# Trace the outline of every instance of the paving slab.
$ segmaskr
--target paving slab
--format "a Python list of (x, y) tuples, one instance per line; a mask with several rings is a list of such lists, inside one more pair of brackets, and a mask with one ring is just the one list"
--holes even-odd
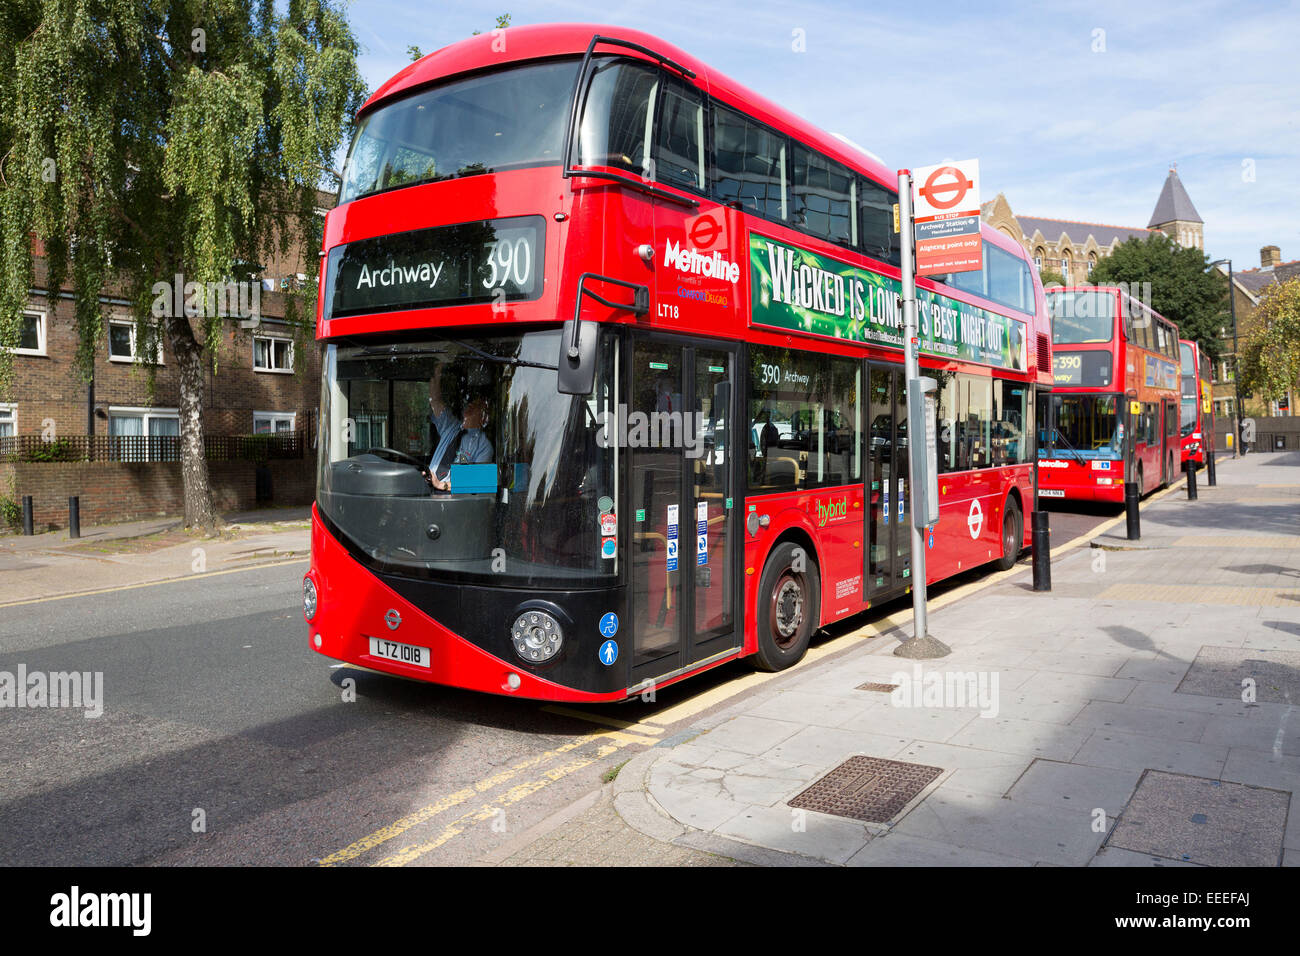
[(1279, 650), (1232, 648), (1219, 646), (1205, 646), (1200, 652), (1178, 688), (1179, 692), (1209, 696), (1242, 698), (1253, 690), (1254, 700), (1285, 703), (1300, 702), (1300, 650)]
[(1276, 866), (1281, 864), (1285, 824), (1291, 796), (1288, 792), (1185, 775), (1150, 771), (1145, 774), (1106, 843), (1111, 846), (1171, 859), (1216, 866)]
[(1081, 866), (1086, 864), (1096, 852), (1105, 835), (1091, 829), (1091, 814), (1086, 810), (1059, 810), (1006, 800), (986, 795), (941, 788), (931, 794), (896, 826), (892, 832), (949, 843), (954, 846), (1001, 854), (1032, 862), (1042, 861)]
[(1117, 770), (1080, 766), (1037, 758), (1005, 794), (1010, 800), (1075, 811), (1084, 808), (1091, 814), (1099, 808), (1104, 810), (1108, 818), (1115, 817), (1128, 802), (1141, 776), (1137, 770)]
[(1144, 770), (1150, 768), (1213, 777), (1219, 774), (1228, 756), (1229, 749), (1225, 746), (1155, 737), (1105, 729), (1094, 731), (1073, 757), (1072, 763), (1108, 768)]

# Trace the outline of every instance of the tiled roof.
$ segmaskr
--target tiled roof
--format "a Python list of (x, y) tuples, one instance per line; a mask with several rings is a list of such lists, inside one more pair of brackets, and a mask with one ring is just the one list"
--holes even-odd
[(1272, 269), (1254, 268), (1242, 271), (1234, 271), (1233, 276), (1235, 283), (1247, 291), (1252, 297), (1257, 298), (1271, 285), (1300, 277), (1300, 259), (1275, 265)]
[(1122, 242), (1132, 238), (1145, 239), (1154, 230), (1078, 221), (1017, 216), (1017, 220), (1026, 238), (1031, 238), (1035, 231), (1041, 232), (1047, 241), (1056, 241), (1063, 232), (1069, 236), (1072, 242), (1083, 244), (1090, 234), (1099, 246), (1108, 248), (1117, 241)]
[(1152, 227), (1177, 220), (1203, 223), (1175, 170), (1171, 168), (1162, 189), (1148, 226)]

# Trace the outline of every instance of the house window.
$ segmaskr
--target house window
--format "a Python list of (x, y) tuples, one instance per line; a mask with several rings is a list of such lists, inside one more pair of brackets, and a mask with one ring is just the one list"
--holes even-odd
[(287, 339), (264, 337), (254, 337), (254, 369), (258, 371), (293, 372), (294, 349), (292, 341)]
[[(109, 360), (116, 362), (131, 362), (140, 361), (137, 345), (137, 332), (135, 322), (130, 320), (110, 320), (108, 334)], [(156, 355), (155, 364), (163, 364), (163, 348), (160, 336), (156, 346)]]
[(253, 434), (267, 434), (291, 432), (295, 431), (296, 413), (270, 412), (254, 412), (253, 421)]
[(177, 409), (140, 408), (109, 408), (109, 431), (113, 456), (119, 461), (176, 461), (180, 460), (179, 435), (179, 418)]
[(37, 355), (42, 356), (46, 355), (46, 318), (45, 313), (33, 312), (23, 312), (19, 335), (19, 341), (15, 350), (16, 354)]
[(0, 405), (0, 439), (11, 438), (17, 434), (16, 415), (16, 406), (11, 404)]

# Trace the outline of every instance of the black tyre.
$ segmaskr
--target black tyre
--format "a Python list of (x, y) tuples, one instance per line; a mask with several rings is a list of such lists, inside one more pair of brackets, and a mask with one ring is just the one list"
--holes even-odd
[[(804, 656), (819, 619), (820, 579), (818, 568), (812, 555), (804, 548), (791, 542), (782, 542), (769, 555), (760, 580), (757, 601), (757, 652), (753, 660), (755, 668), (766, 671), (779, 671), (796, 663)], [(796, 562), (802, 566), (802, 571), (795, 570)]]
[(1003, 552), (1001, 557), (995, 563), (995, 567), (1001, 571), (1008, 570), (1014, 566), (1022, 549), (1024, 527), (1022, 514), (1014, 499), (1009, 498), (1004, 512), (1001, 537)]

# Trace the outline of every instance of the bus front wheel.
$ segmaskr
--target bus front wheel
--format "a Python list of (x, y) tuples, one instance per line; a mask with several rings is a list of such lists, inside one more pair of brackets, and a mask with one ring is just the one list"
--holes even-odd
[(1003, 553), (1000, 559), (996, 561), (995, 566), (998, 571), (1005, 571), (1011, 569), (1015, 564), (1019, 556), (1023, 539), (1023, 519), (1020, 509), (1014, 500), (1009, 498), (1004, 512), (1002, 531), (1002, 543)]
[(819, 619), (820, 577), (814, 558), (804, 548), (791, 542), (783, 542), (774, 549), (766, 562), (758, 590), (756, 623), (757, 633), (757, 651), (753, 661), (755, 668), (766, 671), (779, 671), (796, 663), (804, 656)]

